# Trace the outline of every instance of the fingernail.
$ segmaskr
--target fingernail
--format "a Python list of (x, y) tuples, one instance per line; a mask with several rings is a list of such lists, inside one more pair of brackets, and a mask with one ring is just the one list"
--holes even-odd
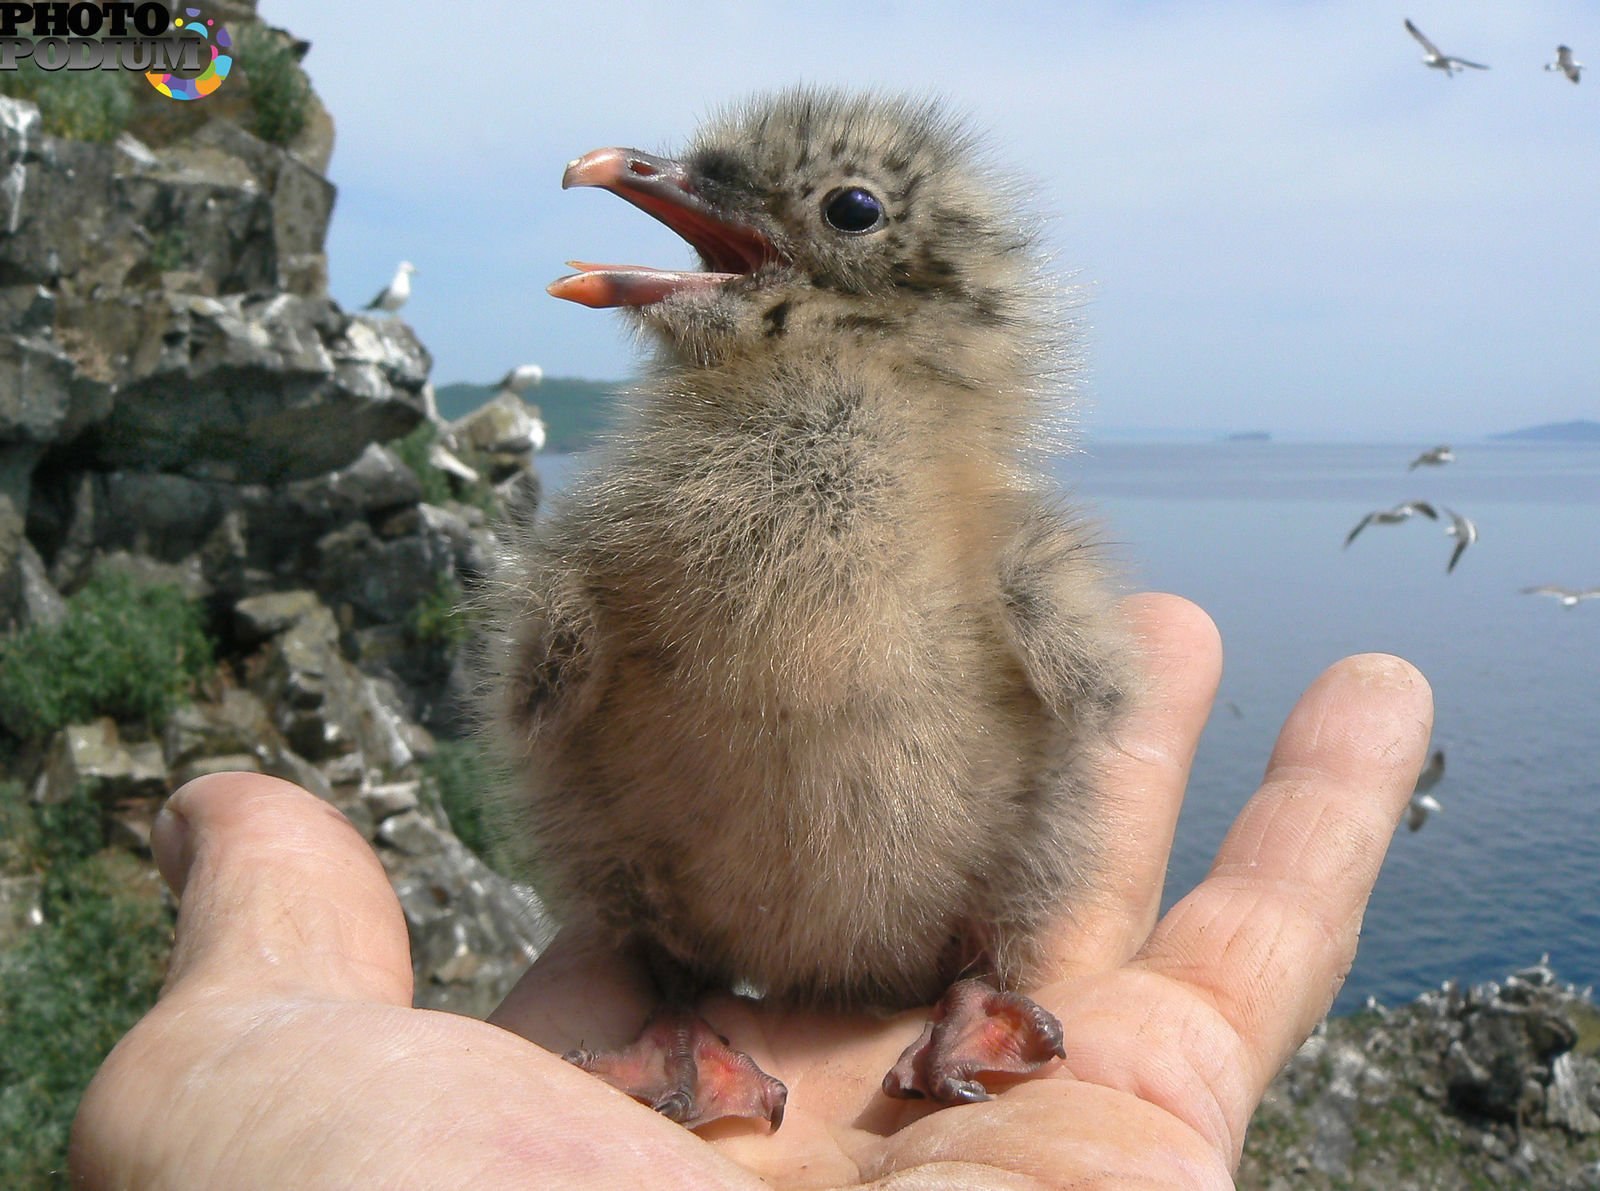
[(151, 847), (160, 872), (175, 895), (181, 896), (193, 857), (192, 829), (186, 817), (173, 804), (170, 798), (157, 816), (152, 827)]

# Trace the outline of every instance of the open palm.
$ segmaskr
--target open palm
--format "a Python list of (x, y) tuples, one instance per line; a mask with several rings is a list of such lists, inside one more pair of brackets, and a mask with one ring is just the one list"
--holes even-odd
[(1365, 902), (1426, 750), (1432, 705), (1425, 681), (1405, 662), (1373, 654), (1344, 660), (1315, 681), (1288, 718), (1260, 789), (1242, 810), (1205, 881), (1157, 922), (1168, 855), (1191, 759), (1219, 680), (1221, 648), (1205, 614), (1173, 596), (1130, 599), (1127, 612), (1143, 644), (1150, 682), (1103, 766), (1107, 779), (1107, 866), (1095, 894), (1062, 913), (1051, 981), (1027, 992), (1064, 1022), (1067, 1058), (984, 1103), (936, 1110), (883, 1096), (880, 1080), (926, 1018), (923, 1010), (889, 1019), (785, 1010), (723, 996), (701, 1006), (710, 1021), (790, 1088), (785, 1123), (775, 1135), (748, 1121), (723, 1121), (690, 1134), (559, 1059), (564, 1048), (625, 1043), (650, 1009), (647, 983), (620, 959), (591, 949), (581, 928), (569, 927), (493, 1016), (494, 1025), (412, 1008), (405, 925), (377, 861), (351, 828), (311, 796), (267, 777), (224, 774), (196, 781), (175, 796), (157, 832), (158, 859), (182, 901), (172, 972), (164, 998), (114, 1052), (86, 1096), (74, 1132), (73, 1173), (88, 1186), (162, 1185), (637, 1186), (1052, 1186), (1093, 1182), (1226, 1187), (1264, 1087), (1330, 1004), (1352, 959)]

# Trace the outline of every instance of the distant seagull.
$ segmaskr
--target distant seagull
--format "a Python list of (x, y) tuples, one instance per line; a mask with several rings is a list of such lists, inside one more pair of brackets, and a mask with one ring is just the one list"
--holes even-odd
[(1445, 512), (1451, 519), (1451, 524), (1446, 528), (1445, 533), (1456, 538), (1456, 545), (1447, 566), (1447, 574), (1453, 572), (1464, 551), (1478, 539), (1478, 533), (1475, 523), (1464, 516), (1445, 507)]
[(1445, 756), (1443, 750), (1434, 750), (1419, 775), (1408, 805), (1406, 822), (1409, 830), (1415, 832), (1421, 828), (1431, 813), (1442, 812), (1442, 806), (1428, 791), (1438, 784), (1445, 771)]
[(1556, 61), (1545, 65), (1544, 71), (1560, 71), (1574, 84), (1579, 83), (1583, 64), (1575, 61), (1570, 48), (1565, 45), (1558, 45)]
[(401, 261), (391, 282), (363, 308), (367, 310), (380, 310), (391, 313), (400, 309), (409, 299), (411, 292), (410, 276), (417, 270), (409, 261)]
[(1360, 532), (1369, 524), (1387, 525), (1401, 523), (1415, 514), (1420, 514), (1434, 520), (1438, 520), (1438, 513), (1432, 505), (1423, 501), (1411, 501), (1396, 506), (1392, 509), (1376, 511), (1367, 514), (1348, 535), (1344, 544), (1347, 549)]
[(1524, 594), (1536, 594), (1547, 595), (1557, 598), (1564, 607), (1574, 608), (1583, 600), (1600, 598), (1600, 587), (1578, 590), (1555, 585), (1547, 585), (1532, 586), (1521, 589)]
[(1423, 465), (1432, 466), (1441, 466), (1456, 460), (1450, 445), (1441, 445), (1423, 452), (1411, 461), (1408, 467), (1408, 471)]
[(515, 367), (509, 371), (496, 387), (497, 393), (508, 391), (519, 395), (542, 382), (543, 374), (542, 368), (536, 364), (523, 364)]
[(1453, 77), (1453, 73), (1464, 68), (1487, 70), (1488, 66), (1444, 54), (1407, 18), (1404, 23), (1407, 30), (1423, 47), (1426, 52), (1422, 60), (1426, 66), (1444, 71), (1448, 77)]
[[(535, 364), (522, 364), (513, 368), (504, 376), (496, 387), (496, 397), (507, 394), (518, 397), (528, 389), (541, 383), (543, 378), (542, 368)], [(528, 433), (529, 449), (533, 452), (541, 451), (547, 442), (547, 428), (536, 407), (528, 411), (529, 416)]]

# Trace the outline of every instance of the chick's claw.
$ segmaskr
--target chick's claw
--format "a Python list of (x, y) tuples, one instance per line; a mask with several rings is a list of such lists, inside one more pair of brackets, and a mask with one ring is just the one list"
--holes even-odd
[(562, 1057), (689, 1129), (729, 1116), (765, 1120), (774, 1131), (782, 1122), (787, 1095), (786, 1085), (765, 1073), (747, 1054), (735, 1050), (698, 1015), (680, 1008), (657, 1009), (633, 1043), (617, 1051), (598, 1053), (579, 1049)]
[(988, 1091), (977, 1077), (984, 1072), (1017, 1075), (1032, 1073), (1054, 1058), (1065, 1057), (1060, 1020), (1024, 995), (997, 990), (981, 980), (965, 980), (952, 985), (935, 1008), (919, 1039), (906, 1049), (882, 1082), (886, 1094), (900, 1098), (928, 1098), (942, 1104), (968, 1103), (989, 1099)]

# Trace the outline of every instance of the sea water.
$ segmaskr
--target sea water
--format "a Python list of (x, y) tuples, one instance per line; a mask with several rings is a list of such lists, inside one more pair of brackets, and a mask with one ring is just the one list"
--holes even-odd
[[(1585, 985), (1600, 979), (1600, 598), (1571, 609), (1520, 589), (1547, 582), (1578, 588), (1600, 586), (1600, 446), (1457, 444), (1455, 464), (1406, 470), (1424, 444), (1133, 443), (1095, 442), (1056, 463), (1064, 488), (1092, 511), (1130, 586), (1178, 592), (1205, 607), (1221, 629), (1226, 657), (1221, 689), (1196, 760), (1168, 874), (1167, 905), (1202, 879), (1232, 819), (1259, 782), (1275, 736), (1296, 696), (1329, 664), (1350, 653), (1384, 650), (1408, 658), (1430, 679), (1437, 702), (1433, 746), (1446, 750), (1447, 770), (1434, 795), (1445, 808), (1416, 833), (1399, 830), (1367, 912), (1359, 952), (1335, 1011), (1354, 1009), (1370, 995), (1394, 1004), (1446, 979), (1486, 981), (1548, 954), (1560, 977)], [(1446, 574), (1455, 539), (1421, 516), (1394, 526), (1369, 525), (1347, 549), (1343, 540), (1365, 513), (1416, 498), (1455, 509), (1476, 521), (1481, 537)], [(582, 457), (550, 457), (539, 461), (548, 494), (569, 481)]]

